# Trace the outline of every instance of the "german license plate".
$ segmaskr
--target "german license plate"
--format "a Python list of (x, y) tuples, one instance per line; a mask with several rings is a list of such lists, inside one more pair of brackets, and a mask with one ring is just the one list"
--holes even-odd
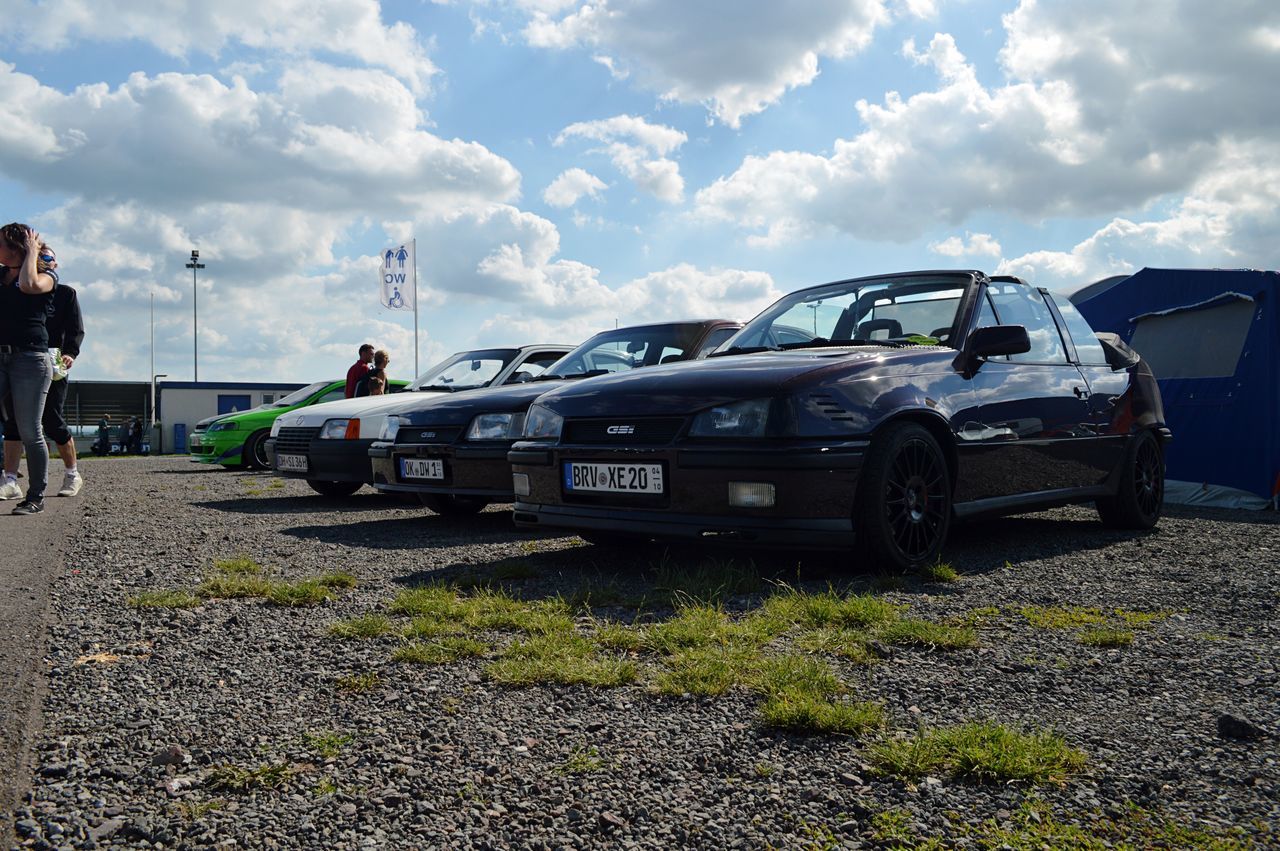
[(663, 467), (659, 464), (611, 464), (566, 462), (563, 469), (565, 490), (580, 492), (584, 491), (624, 493), (662, 494), (664, 490)]
[(283, 454), (277, 454), (276, 459), (276, 468), (282, 471), (303, 472), (307, 472), (309, 468), (307, 457), (303, 455)]
[(399, 458), (401, 479), (444, 479), (443, 462), (438, 459), (427, 459)]

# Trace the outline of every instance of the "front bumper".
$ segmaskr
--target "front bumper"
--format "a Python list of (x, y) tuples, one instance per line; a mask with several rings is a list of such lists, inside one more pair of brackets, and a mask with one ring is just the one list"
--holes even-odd
[(243, 438), (235, 439), (219, 438), (204, 432), (190, 435), (188, 439), (188, 445), (189, 453), (193, 462), (229, 465), (236, 465), (241, 463), (241, 453), (243, 446)]
[[(852, 513), (858, 476), (868, 441), (844, 441), (837, 444), (814, 445), (805, 443), (667, 447), (660, 449), (608, 449), (580, 446), (541, 447), (529, 442), (517, 444), (509, 454), (512, 472), (528, 475), (530, 494), (516, 498), (514, 518), (517, 527), (618, 532), (665, 540), (713, 541), (807, 548), (845, 547), (853, 542)], [(662, 495), (569, 493), (564, 486), (564, 464), (574, 462), (662, 464), (664, 468), (665, 491)], [(730, 482), (762, 482), (774, 485), (776, 500), (771, 508), (732, 508), (728, 500)]]
[[(498, 442), (469, 445), (455, 444), (396, 444), (376, 441), (369, 450), (368, 455), (372, 462), (373, 484), (377, 489), (392, 492), (427, 493), (485, 497), (495, 501), (509, 502), (513, 500), (511, 465), (507, 458), (511, 442)], [(443, 463), (443, 479), (406, 479), (402, 474), (401, 459), (436, 459)]]
[(307, 471), (282, 469), (278, 466), (277, 449), (282, 444), (275, 438), (269, 438), (265, 445), (270, 466), (278, 476), (314, 480), (371, 483), (373, 479), (369, 456), (369, 448), (373, 440), (331, 440), (311, 439), (304, 450), (299, 444), (285, 444), (286, 454), (304, 456), (307, 460)]

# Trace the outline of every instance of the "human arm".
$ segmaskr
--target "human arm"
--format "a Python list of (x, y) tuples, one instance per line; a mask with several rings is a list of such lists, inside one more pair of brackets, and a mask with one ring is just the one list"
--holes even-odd
[(28, 227), (26, 238), (26, 255), (22, 264), (19, 268), (19, 274), (17, 283), (21, 292), (28, 294), (43, 294), (52, 291), (56, 281), (51, 274), (38, 272), (38, 263), (41, 244), (40, 235), (32, 229)]
[(75, 359), (79, 356), (82, 342), (84, 337), (84, 328), (82, 315), (78, 302), (78, 297), (74, 289), (61, 285), (58, 290), (70, 293), (63, 309), (65, 315), (61, 338), (57, 341), (62, 357), (63, 369), (70, 369)]

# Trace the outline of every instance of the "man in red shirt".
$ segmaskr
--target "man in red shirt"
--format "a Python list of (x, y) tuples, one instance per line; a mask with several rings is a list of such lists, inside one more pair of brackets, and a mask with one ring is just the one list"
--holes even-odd
[(374, 355), (374, 347), (367, 343), (360, 346), (358, 352), (359, 358), (349, 369), (346, 375), (344, 398), (353, 398), (355, 394), (356, 383), (370, 370)]

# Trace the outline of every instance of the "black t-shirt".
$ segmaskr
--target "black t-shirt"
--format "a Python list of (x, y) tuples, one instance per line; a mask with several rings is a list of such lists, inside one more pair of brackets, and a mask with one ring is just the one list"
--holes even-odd
[(22, 292), (17, 285), (16, 275), (12, 284), (5, 283), (11, 275), (11, 270), (0, 266), (0, 345), (9, 345), (37, 351), (47, 349), (49, 345), (46, 321), (53, 298), (52, 292), (35, 295)]
[(62, 353), (78, 359), (84, 335), (83, 321), (75, 288), (60, 283), (53, 289), (46, 326), (50, 348), (59, 348)]

